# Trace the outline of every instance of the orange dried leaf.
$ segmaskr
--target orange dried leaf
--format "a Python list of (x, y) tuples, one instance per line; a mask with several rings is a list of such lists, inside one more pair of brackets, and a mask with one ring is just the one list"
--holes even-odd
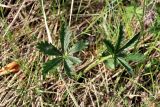
[(0, 70), (0, 76), (3, 75), (14, 72), (15, 73), (19, 71), (19, 64), (16, 62), (14, 61), (10, 63), (1, 69)]

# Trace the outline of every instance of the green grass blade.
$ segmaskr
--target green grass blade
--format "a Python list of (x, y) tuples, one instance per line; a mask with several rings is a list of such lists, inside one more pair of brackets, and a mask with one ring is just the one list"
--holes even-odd
[(140, 32), (138, 33), (130, 40), (121, 48), (120, 48), (118, 52), (120, 52), (132, 45), (134, 42), (138, 40), (140, 36)]
[(114, 46), (111, 42), (111, 41), (105, 39), (104, 42), (104, 43), (108, 50), (111, 54), (114, 54), (115, 48), (114, 50)]
[(118, 57), (119, 62), (123, 65), (121, 66), (124, 66), (130, 74), (133, 74), (133, 70), (129, 64), (128, 65), (128, 61), (127, 63), (123, 58)]
[(62, 55), (60, 51), (53, 45), (52, 44), (47, 42), (46, 40), (45, 42), (41, 42), (37, 44), (37, 48), (38, 48), (40, 52), (42, 52), (47, 55), (51, 55), (60, 56)]
[(60, 38), (62, 50), (63, 52), (67, 51), (70, 41), (71, 33), (69, 30), (69, 28), (64, 24), (63, 23), (61, 29), (60, 34)]
[(60, 57), (50, 60), (43, 64), (43, 68), (42, 72), (43, 76), (47, 76), (45, 75), (51, 70), (57, 67), (60, 62), (62, 62), (62, 58)]

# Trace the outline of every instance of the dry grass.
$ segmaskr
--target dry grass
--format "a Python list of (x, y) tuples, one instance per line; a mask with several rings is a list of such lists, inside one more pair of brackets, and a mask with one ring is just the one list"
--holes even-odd
[[(135, 106), (157, 107), (160, 99), (160, 91), (159, 82), (160, 78), (159, 73), (160, 67), (159, 62), (160, 64), (160, 35), (156, 36), (148, 32), (148, 29), (142, 29), (138, 20), (133, 18), (132, 21), (127, 22), (125, 18), (124, 8), (120, 2), (109, 0), (71, 0), (68, 2), (60, 3), (61, 0), (45, 0), (43, 5), (39, 2), (42, 0), (0, 0), (0, 8), (3, 14), (0, 18), (0, 68), (13, 61), (17, 61), (20, 66), (20, 70), (18, 73), (5, 75), (0, 77), (0, 106), (10, 107), (15, 106), (30, 107), (28, 106), (37, 107), (69, 106), (94, 107), (124, 107)], [(71, 79), (61, 74), (61, 70), (59, 74), (50, 73), (45, 80), (42, 77), (42, 64), (50, 58), (39, 52), (36, 48), (36, 44), (40, 41), (47, 40), (58, 46), (60, 45), (59, 40), (59, 33), (60, 23), (63, 17), (70, 25), (74, 38), (71, 38), (73, 42), (82, 39), (89, 41), (89, 47), (84, 51), (76, 55), (82, 59), (83, 63), (75, 68), (79, 69), (83, 68), (99, 56), (98, 53), (103, 51), (102, 40), (106, 34), (111, 35), (116, 35), (117, 30), (112, 31), (108, 28), (116, 27), (121, 20), (126, 21), (126, 29), (127, 39), (131, 38), (132, 34), (140, 30), (144, 30), (143, 38), (137, 46), (137, 50), (144, 53), (147, 57), (146, 61), (139, 64), (135, 63), (131, 63), (136, 74), (133, 76), (128, 75), (124, 69), (120, 67), (115, 70), (112, 70), (108, 68), (102, 63), (93, 68), (88, 72), (79, 81)], [(148, 7), (156, 2), (151, 1), (144, 6)], [(106, 36), (114, 41), (116, 37), (112, 36)], [(139, 7), (143, 8), (143, 3), (139, 3)], [(9, 1), (15, 2), (11, 4)], [(145, 15), (148, 10), (145, 10)], [(106, 33), (105, 30), (109, 30)], [(134, 49), (130, 49), (131, 52)]]

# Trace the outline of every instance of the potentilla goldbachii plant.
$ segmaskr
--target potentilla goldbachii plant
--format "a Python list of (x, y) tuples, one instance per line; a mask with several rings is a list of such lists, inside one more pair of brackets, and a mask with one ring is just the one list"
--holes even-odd
[(87, 46), (87, 42), (83, 41), (80, 41), (74, 44), (70, 47), (69, 44), (70, 46), (71, 35), (72, 35), (71, 31), (70, 31), (68, 26), (65, 25), (67, 24), (62, 24), (62, 26), (60, 32), (60, 38), (61, 46), (62, 47), (58, 48), (54, 45), (51, 45), (53, 44), (46, 42), (48, 41), (38, 43), (37, 45), (37, 49), (38, 48), (40, 52), (42, 52), (46, 55), (50, 55), (55, 57), (51, 60), (50, 60), (43, 64), (43, 68), (42, 72), (43, 76), (46, 76), (47, 73), (53, 69), (57, 68), (57, 66), (59, 66), (63, 67), (65, 72), (66, 72), (67, 75), (71, 77), (71, 72), (73, 71), (73, 67), (75, 64), (79, 64), (81, 61), (80, 59), (74, 56), (73, 55), (73, 54), (82, 50), (86, 48)]
[[(84, 70), (85, 73), (89, 71), (92, 68), (98, 64), (102, 62), (103, 62), (108, 66), (112, 66), (112, 68), (116, 68), (117, 65), (120, 64), (124, 67), (125, 67), (127, 71), (131, 74), (133, 74), (133, 70), (131, 66), (128, 63), (128, 61), (132, 61), (139, 62), (143, 60), (144, 60), (144, 55), (141, 54), (137, 52), (138, 53), (133, 53), (127, 54), (128, 52), (127, 53), (127, 48), (131, 46), (134, 43), (140, 38), (140, 32), (134, 35), (128, 42), (124, 43), (125, 42), (124, 39), (124, 33), (122, 24), (120, 24), (119, 28), (119, 32), (118, 37), (115, 44), (110, 40), (106, 39), (103, 40), (105, 41), (103, 41), (107, 49), (103, 52), (101, 58), (100, 58), (96, 60), (91, 64)], [(123, 41), (124, 45), (122, 43)]]
[[(140, 61), (144, 60), (144, 56), (141, 54), (137, 52), (137, 53), (126, 54), (129, 52), (127, 52), (127, 48), (131, 46), (134, 43), (140, 38), (140, 32), (134, 35), (128, 42), (124, 43), (124, 39), (125, 35), (124, 37), (123, 25), (121, 23), (119, 27), (119, 32), (117, 40), (115, 44), (115, 46), (110, 40), (104, 39), (104, 43), (107, 48), (107, 49), (104, 53), (103, 51), (103, 56), (111, 55), (112, 57), (111, 56), (112, 61), (110, 63), (113, 61), (114, 68), (119, 64), (120, 64), (124, 67), (125, 67), (128, 72), (132, 74), (133, 74), (133, 70), (131, 66), (128, 63), (128, 61), (132, 60), (133, 61), (139, 61), (135, 59), (137, 59), (138, 58), (142, 60)], [(123, 41), (124, 45), (122, 43)], [(106, 61), (105, 59), (104, 63)], [(108, 54), (105, 53), (107, 52)]]

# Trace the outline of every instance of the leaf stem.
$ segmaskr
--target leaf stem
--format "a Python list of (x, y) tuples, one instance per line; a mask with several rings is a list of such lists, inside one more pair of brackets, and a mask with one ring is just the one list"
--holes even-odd
[(96, 60), (87, 67), (84, 71), (84, 73), (86, 73), (94, 67), (100, 63), (101, 63), (106, 60), (107, 60), (112, 57), (112, 55), (108, 55), (110, 56), (102, 57), (101, 58)]

